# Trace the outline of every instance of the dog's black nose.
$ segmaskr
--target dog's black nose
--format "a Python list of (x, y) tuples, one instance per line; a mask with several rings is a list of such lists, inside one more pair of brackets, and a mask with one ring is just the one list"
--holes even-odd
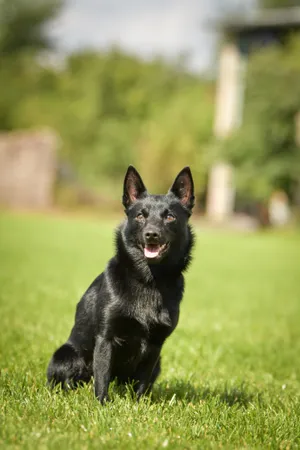
[(159, 241), (160, 236), (158, 232), (156, 230), (152, 229), (148, 229), (145, 233), (144, 235), (146, 242), (150, 242), (155, 243)]

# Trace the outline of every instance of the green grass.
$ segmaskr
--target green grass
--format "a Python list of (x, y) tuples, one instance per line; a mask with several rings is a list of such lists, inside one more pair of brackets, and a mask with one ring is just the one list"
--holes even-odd
[(72, 326), (76, 303), (87, 286), (104, 267), (113, 250), (113, 223), (107, 222), (2, 214), (0, 221), (0, 361), (1, 367), (0, 390), (0, 448), (107, 449), (146, 449), (157, 448), (184, 449), (227, 448), (300, 448), (300, 236), (296, 233), (236, 235), (226, 233), (198, 232), (193, 264), (186, 278), (187, 286), (178, 328), (168, 340), (163, 350), (163, 370), (150, 399), (144, 399), (138, 404), (131, 398), (130, 393), (111, 389), (112, 402), (102, 407), (94, 399), (91, 385), (67, 394), (50, 392), (46, 387), (45, 370), (53, 350), (65, 341)]

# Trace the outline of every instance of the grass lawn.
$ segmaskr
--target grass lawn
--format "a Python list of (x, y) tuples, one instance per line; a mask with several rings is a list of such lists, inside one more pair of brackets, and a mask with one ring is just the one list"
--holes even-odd
[(55, 348), (66, 340), (72, 326), (76, 304), (84, 290), (103, 269), (113, 250), (113, 223), (90, 220), (2, 214), (0, 220), (0, 369), (0, 447), (30, 449), (141, 449), (272, 448), (300, 448), (300, 235), (296, 233), (237, 235), (204, 231), (197, 232), (197, 246), (194, 253), (194, 261), (186, 278), (187, 286), (178, 327), (164, 347), (162, 373), (155, 387), (152, 398), (144, 399), (137, 405), (129, 393), (111, 389), (112, 402), (102, 408), (94, 398), (92, 384), (68, 394), (50, 392), (46, 386), (45, 370), (50, 357)]

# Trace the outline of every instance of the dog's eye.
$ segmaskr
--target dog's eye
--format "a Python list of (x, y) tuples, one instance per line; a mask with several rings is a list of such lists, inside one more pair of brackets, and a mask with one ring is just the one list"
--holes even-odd
[(171, 222), (175, 220), (175, 218), (173, 214), (169, 213), (168, 215), (167, 213), (166, 220), (167, 222)]
[(140, 213), (136, 216), (136, 220), (139, 221), (144, 221), (145, 218), (143, 214), (141, 213)]

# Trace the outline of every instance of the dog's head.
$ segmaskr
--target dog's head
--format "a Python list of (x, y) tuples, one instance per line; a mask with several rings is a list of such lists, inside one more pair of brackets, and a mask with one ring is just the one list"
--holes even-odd
[(194, 188), (192, 176), (190, 169), (186, 167), (178, 174), (172, 186), (166, 195), (152, 195), (148, 193), (140, 175), (133, 166), (129, 166), (124, 180), (123, 203), (127, 217), (126, 234), (126, 240), (140, 252), (149, 263), (156, 263), (164, 260), (168, 255), (176, 259), (176, 252), (181, 253), (186, 245), (189, 235), (188, 220), (191, 214), (194, 203)]

